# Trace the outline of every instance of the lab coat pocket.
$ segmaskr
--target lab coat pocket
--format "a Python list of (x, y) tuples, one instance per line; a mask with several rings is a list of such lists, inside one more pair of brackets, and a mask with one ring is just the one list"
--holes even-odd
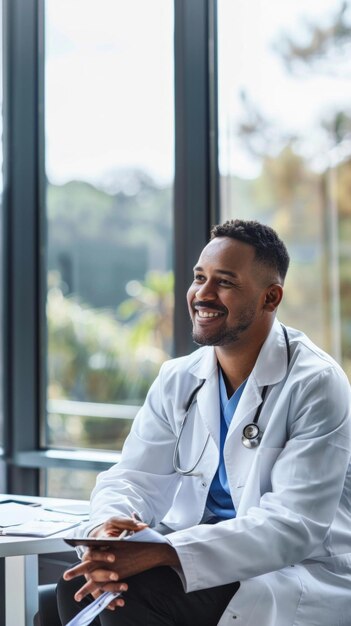
[(319, 562), (307, 561), (298, 565), (294, 568), (300, 575), (303, 585), (303, 592), (296, 616), (295, 626), (305, 626), (305, 624), (318, 624), (318, 626), (349, 626), (351, 605), (350, 596), (350, 574), (349, 559), (342, 557), (322, 557)]
[(293, 567), (288, 567), (283, 569), (240, 582), (240, 587), (238, 591), (233, 597), (217, 626), (233, 626), (233, 618), (237, 626), (295, 626), (295, 619), (301, 598), (303, 589), (300, 577)]
[[(272, 484), (271, 477), (272, 469), (283, 448), (269, 448), (261, 446), (254, 452), (255, 456), (247, 476), (245, 480), (239, 481), (235, 492), (236, 508), (240, 501), (240, 514), (245, 514), (248, 509), (252, 506), (258, 505), (263, 494), (272, 490)], [(238, 514), (239, 512), (237, 507)]]
[(275, 462), (283, 448), (279, 447), (264, 447), (260, 446), (257, 450), (249, 450), (248, 454), (252, 454), (252, 462), (249, 464), (246, 458), (246, 471), (243, 470), (238, 476), (237, 483), (237, 488), (242, 488), (246, 486), (248, 482), (253, 477), (257, 483), (257, 476), (270, 476), (270, 474)]

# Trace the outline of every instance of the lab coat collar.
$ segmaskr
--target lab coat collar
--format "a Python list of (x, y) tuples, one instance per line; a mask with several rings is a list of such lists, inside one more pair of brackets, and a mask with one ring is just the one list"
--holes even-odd
[(195, 354), (199, 354), (201, 351), (201, 356), (196, 361), (189, 369), (189, 372), (199, 379), (202, 380), (206, 380), (212, 376), (217, 371), (217, 367), (218, 363), (214, 347), (206, 347), (201, 349)]
[[(269, 334), (264, 343), (259, 354), (251, 374), (255, 381), (258, 387), (275, 384), (281, 381), (286, 374), (288, 362), (288, 358), (284, 334), (282, 327), (277, 318), (273, 324)], [(202, 353), (201, 358), (197, 359), (189, 371), (200, 380), (209, 379), (217, 370), (217, 359), (214, 347), (201, 348)]]
[(286, 375), (288, 364), (288, 353), (283, 330), (280, 322), (276, 319), (273, 324), (272, 328), (263, 345), (259, 354), (252, 372), (252, 375), (256, 382), (258, 387), (262, 387), (266, 385), (273, 385), (281, 381)]

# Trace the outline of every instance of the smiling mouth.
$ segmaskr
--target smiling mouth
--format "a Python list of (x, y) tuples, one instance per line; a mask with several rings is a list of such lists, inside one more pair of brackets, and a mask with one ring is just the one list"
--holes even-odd
[(212, 318), (216, 318), (220, 317), (224, 315), (224, 313), (220, 311), (206, 311), (198, 309), (195, 309), (195, 311), (200, 318), (203, 319)]

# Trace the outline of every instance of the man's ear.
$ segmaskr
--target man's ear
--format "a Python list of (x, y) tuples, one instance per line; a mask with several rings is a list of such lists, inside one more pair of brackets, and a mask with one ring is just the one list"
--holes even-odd
[(283, 295), (283, 287), (279, 284), (272, 284), (267, 288), (265, 297), (264, 306), (265, 311), (274, 312), (279, 305), (282, 299)]

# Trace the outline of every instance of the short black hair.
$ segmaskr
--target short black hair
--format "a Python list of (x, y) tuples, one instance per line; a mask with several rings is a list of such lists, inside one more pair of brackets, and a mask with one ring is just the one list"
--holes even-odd
[(278, 273), (283, 282), (289, 266), (290, 258), (285, 245), (272, 228), (257, 221), (246, 221), (239, 219), (234, 220), (229, 220), (220, 225), (215, 225), (211, 231), (211, 240), (217, 237), (229, 237), (241, 241), (250, 245), (255, 249), (255, 259)]

